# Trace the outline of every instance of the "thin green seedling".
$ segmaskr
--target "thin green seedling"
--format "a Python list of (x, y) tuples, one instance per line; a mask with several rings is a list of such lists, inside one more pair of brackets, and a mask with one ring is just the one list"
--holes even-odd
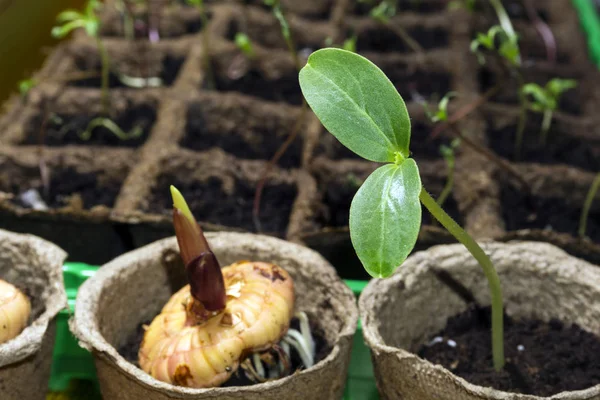
[[(499, 157), (487, 148), (479, 144), (463, 133), (457, 126), (458, 119), (449, 116), (448, 107), (450, 99), (459, 96), (454, 92), (448, 92), (439, 102), (435, 112), (431, 110), (426, 102), (421, 103), (425, 110), (426, 114), (431, 121), (440, 125), (445, 124), (449, 127), (454, 139), (452, 140), (459, 140), (472, 149), (483, 156), (490, 161), (497, 165), (503, 171), (517, 179), (520, 185), (526, 192), (530, 191), (529, 185), (517, 170), (507, 161)], [(433, 137), (437, 135), (430, 135)]]
[(300, 60), (289, 24), (283, 12), (281, 7), (280, 0), (263, 0), (264, 4), (271, 8), (271, 11), (279, 23), (282, 35), (285, 41), (287, 47), (293, 59), (296, 69), (300, 71), (301, 65)]
[(439, 206), (442, 207), (453, 190), (454, 185), (455, 167), (455, 151), (459, 146), (461, 142), (457, 137), (451, 141), (450, 145), (440, 145), (440, 153), (444, 159), (446, 163), (447, 169), (447, 174), (445, 186), (436, 201)]
[(110, 62), (108, 53), (99, 35), (100, 23), (97, 13), (101, 6), (100, 0), (89, 0), (83, 13), (72, 9), (66, 10), (60, 13), (57, 17), (57, 25), (51, 31), (53, 37), (58, 38), (64, 38), (75, 29), (84, 28), (87, 35), (95, 39), (98, 50), (100, 54), (101, 62), (101, 98), (103, 114), (107, 115), (109, 110), (109, 101), (108, 97), (109, 83), (109, 74)]
[[(539, 142), (540, 146), (545, 146), (547, 142), (547, 137), (552, 121), (554, 112), (558, 109), (560, 98), (564, 92), (577, 86), (577, 81), (570, 79), (553, 78), (543, 87), (535, 83), (526, 83), (521, 89), (521, 94), (526, 97), (526, 106), (528, 110), (543, 114), (542, 124), (540, 129)], [(522, 140), (522, 136), (517, 138), (517, 145), (520, 150)]]
[(475, 12), (476, 6), (476, 0), (451, 0), (448, 4), (447, 6), (448, 10), (453, 10), (462, 9), (466, 10), (471, 13)]
[(395, 23), (391, 23), (391, 19), (397, 14), (397, 0), (383, 0), (370, 11), (370, 16), (376, 21), (385, 26), (392, 31), (405, 42), (404, 43), (414, 52), (420, 55), (423, 55), (424, 51), (423, 47), (399, 24)]
[[(252, 213), (254, 225), (257, 232), (261, 232), (260, 213), (260, 207), (263, 190), (270, 172), (297, 137), (303, 124), (308, 109), (306, 101), (303, 99), (299, 115), (284, 143), (280, 146), (266, 166), (256, 187)], [(295, 44), (292, 32), (283, 12), (279, 0), (263, 0), (264, 4), (270, 7), (274, 16), (279, 22), (282, 34), (292, 58), (297, 71), (299, 72), (301, 67), (300, 59)]]
[(246, 57), (249, 60), (255, 60), (256, 56), (252, 42), (246, 33), (241, 32), (237, 32), (234, 39), (235, 43), (240, 50)]
[[(112, 119), (105, 117), (98, 117), (91, 120), (86, 127), (86, 129), (77, 133), (79, 138), (84, 141), (89, 141), (92, 137), (93, 131), (98, 128), (102, 127), (108, 130), (120, 140), (126, 141), (138, 138), (143, 134), (143, 129), (139, 126), (135, 126), (128, 132), (119, 127)], [(72, 125), (66, 124), (58, 131), (58, 136), (63, 137), (68, 132)], [(62, 124), (62, 119), (56, 115), (51, 119), (54, 124)]]
[(369, 161), (386, 164), (377, 168), (364, 182), (353, 199), (350, 209), (350, 233), (353, 246), (366, 271), (373, 277), (381, 278), (390, 276), (404, 261), (415, 246), (421, 225), (421, 204), (453, 235), (468, 249), (481, 266), (489, 284), (491, 296), (492, 321), (492, 350), (494, 367), (500, 371), (504, 365), (503, 320), (503, 301), (499, 277), (491, 261), (475, 240), (462, 229), (437, 203), (422, 185), (417, 163), (410, 156), (410, 118), (404, 101), (386, 75), (374, 64), (360, 55), (340, 49), (329, 48), (313, 52), (299, 76), (300, 85), (307, 102), (328, 131), (350, 150)]
[(18, 89), (22, 100), (25, 100), (32, 89), (38, 85), (38, 83), (36, 79), (32, 78), (27, 78), (29, 79), (25, 79), (18, 82)]
[(203, 57), (202, 57), (204, 69), (206, 76), (205, 81), (208, 89), (214, 89), (216, 85), (214, 73), (212, 66), (210, 51), (210, 39), (209, 20), (204, 0), (186, 0), (187, 3), (197, 8), (199, 12), (203, 30), (202, 37)]
[(600, 173), (598, 173), (595, 178), (590, 188), (586, 197), (580, 218), (578, 234), (582, 239), (586, 237), (587, 223), (592, 204), (600, 188)]
[(500, 25), (494, 25), (485, 33), (477, 33), (475, 39), (473, 39), (470, 46), (470, 50), (476, 55), (480, 64), (485, 64), (485, 58), (481, 48), (491, 52), (495, 52), (512, 66), (520, 66), (520, 52), (516, 36), (512, 40)]
[(358, 35), (354, 34), (349, 37), (345, 39), (343, 43), (341, 48), (348, 51), (355, 52), (357, 51), (357, 36)]

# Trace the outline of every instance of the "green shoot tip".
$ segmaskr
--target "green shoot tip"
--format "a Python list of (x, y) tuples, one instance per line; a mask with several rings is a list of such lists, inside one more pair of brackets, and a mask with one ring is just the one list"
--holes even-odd
[(175, 186), (171, 185), (170, 190), (173, 201), (173, 206), (183, 214), (187, 219), (193, 223), (197, 222), (196, 221), (188, 206), (186, 201), (181, 193)]

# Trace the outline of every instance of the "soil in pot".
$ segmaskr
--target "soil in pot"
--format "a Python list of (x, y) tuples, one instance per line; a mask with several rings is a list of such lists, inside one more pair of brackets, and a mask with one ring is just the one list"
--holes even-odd
[[(222, 180), (216, 177), (210, 178), (205, 182), (185, 181), (164, 174), (159, 179), (156, 187), (161, 189), (153, 192), (149, 211), (160, 214), (172, 214), (172, 201), (169, 191), (164, 189), (173, 183), (188, 200), (189, 207), (198, 220), (224, 226), (241, 228), (250, 232), (256, 231), (252, 214), (255, 185), (249, 182), (237, 180), (231, 193), (226, 193)], [(282, 184), (277, 185), (266, 184), (261, 205), (261, 225), (264, 233), (271, 234), (281, 237), (285, 235), (290, 214), (297, 192), (294, 186)]]
[[(150, 319), (139, 325), (136, 330), (117, 351), (129, 362), (139, 367), (138, 355), (141, 343), (144, 337), (145, 330), (145, 326), (151, 323)], [(323, 336), (319, 331), (319, 327), (311, 323), (311, 330), (315, 344), (316, 353), (315, 358), (315, 364), (324, 359), (331, 351), (326, 341)], [(235, 374), (226, 382), (221, 387), (240, 386), (247, 386), (259, 383), (251, 380), (247, 377), (242, 368), (239, 368)], [(298, 355), (292, 351), (291, 364), (291, 371), (297, 371), (301, 370), (303, 365)], [(289, 327), (298, 330), (299, 324), (297, 319), (293, 318)]]
[(507, 365), (502, 372), (498, 373), (492, 367), (489, 317), (490, 308), (480, 309), (473, 307), (465, 312), (449, 319), (445, 329), (432, 337), (430, 342), (422, 347), (418, 354), (431, 362), (442, 365), (455, 374), (474, 384), (491, 387), (505, 391), (542, 396), (549, 396), (564, 391), (580, 390), (596, 385), (600, 382), (600, 365), (596, 361), (596, 356), (600, 351), (600, 339), (576, 325), (568, 326), (556, 320), (545, 322), (534, 320), (515, 320), (505, 315), (505, 349)]
[[(370, 25), (357, 34), (356, 48), (360, 52), (375, 52), (386, 53), (395, 52), (404, 53), (414, 51), (392, 30), (385, 25), (375, 24)], [(449, 42), (449, 34), (444, 28), (428, 28), (417, 26), (407, 30), (407, 33), (426, 50), (448, 47)], [(351, 31), (346, 37), (352, 37)]]
[[(501, 197), (504, 218), (507, 230), (512, 231), (522, 229), (550, 229), (559, 232), (568, 233), (576, 237), (579, 229), (579, 220), (581, 213), (581, 207), (574, 207), (567, 204), (563, 198), (528, 197), (512, 186), (506, 186), (502, 188)], [(600, 213), (591, 211), (589, 215), (587, 224), (587, 235), (596, 243), (600, 242)]]
[[(241, 104), (237, 111), (207, 103), (195, 102), (190, 105), (186, 117), (186, 132), (180, 144), (183, 147), (197, 151), (202, 151), (217, 147), (235, 156), (245, 159), (258, 159), (269, 160), (277, 151), (288, 137), (289, 133), (288, 127), (295, 123), (295, 118), (287, 118), (287, 124), (275, 117), (277, 109), (272, 109), (271, 103), (255, 102), (246, 108), (246, 104)], [(303, 141), (299, 135), (286, 151), (285, 156), (280, 159), (278, 164), (286, 169), (300, 167)], [(270, 113), (270, 123), (265, 123), (263, 118), (267, 119)]]

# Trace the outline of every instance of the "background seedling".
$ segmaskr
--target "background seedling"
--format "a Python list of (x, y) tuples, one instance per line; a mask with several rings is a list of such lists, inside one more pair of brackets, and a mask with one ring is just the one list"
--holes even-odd
[(187, 3), (197, 8), (200, 14), (201, 21), (203, 30), (202, 35), (203, 58), (204, 70), (206, 74), (206, 84), (209, 89), (214, 89), (216, 85), (214, 77), (210, 52), (210, 33), (208, 27), (208, 16), (206, 10), (206, 5), (203, 0), (186, 0)]
[(463, 142), (472, 149), (497, 165), (501, 169), (518, 180), (520, 185), (525, 191), (529, 192), (529, 185), (515, 168), (505, 160), (497, 156), (496, 154), (472, 140), (461, 131), (456, 124), (459, 119), (453, 120), (448, 113), (448, 107), (450, 99), (458, 95), (454, 92), (449, 92), (441, 99), (435, 112), (430, 109), (426, 102), (421, 102), (424, 108), (428, 117), (432, 122), (446, 124), (450, 127), (455, 140)]
[[(306, 115), (308, 108), (305, 100), (303, 99), (300, 113), (288, 137), (285, 141), (278, 149), (267, 165), (257, 185), (254, 198), (252, 215), (254, 224), (257, 231), (261, 232), (260, 215), (260, 206), (262, 195), (268, 175), (272, 169), (296, 138), (299, 133)], [(297, 71), (300, 71), (301, 66), (300, 61), (289, 25), (283, 13), (279, 0), (264, 0), (264, 4), (270, 7), (273, 13), (280, 25), (281, 31)]]
[(83, 14), (76, 10), (67, 10), (60, 13), (57, 18), (58, 25), (52, 29), (52, 36), (58, 38), (63, 38), (77, 28), (84, 28), (88, 36), (94, 37), (101, 59), (101, 77), (102, 107), (104, 115), (108, 114), (109, 105), (108, 100), (109, 67), (110, 63), (108, 54), (99, 35), (100, 22), (96, 13), (102, 5), (98, 0), (89, 0)]
[(410, 49), (416, 53), (422, 55), (424, 50), (420, 44), (414, 39), (410, 35), (405, 29), (398, 24), (389, 23), (391, 19), (397, 14), (397, 0), (382, 0), (378, 5), (371, 10), (370, 15), (372, 18), (394, 32), (397, 36), (401, 38)]
[(443, 145), (443, 143), (440, 147), (440, 153), (446, 162), (447, 168), (447, 174), (446, 183), (444, 187), (437, 200), (437, 203), (441, 208), (449, 196), (452, 192), (454, 184), (455, 158), (455, 150), (460, 144), (460, 139), (454, 139), (449, 146)]
[[(577, 86), (577, 82), (573, 80), (554, 78), (543, 87), (535, 83), (529, 83), (524, 85), (521, 89), (522, 94), (527, 100), (527, 107), (529, 110), (543, 114), (543, 119), (540, 131), (540, 135), (539, 139), (540, 145), (545, 146), (547, 139), (548, 132), (550, 128), (554, 111), (558, 110), (559, 101), (561, 96), (564, 92)], [(519, 150), (521, 146), (522, 137), (517, 137), (518, 142), (516, 145)]]
[(252, 60), (256, 59), (256, 54), (254, 48), (250, 39), (247, 34), (241, 32), (237, 32), (234, 39), (237, 46), (242, 52), (246, 57), (247, 59)]
[[(112, 119), (105, 117), (98, 117), (91, 120), (83, 131), (78, 132), (78, 135), (81, 140), (87, 141), (91, 139), (93, 132), (96, 128), (102, 127), (106, 129), (116, 136), (119, 139), (123, 141), (131, 140), (140, 137), (143, 133), (143, 129), (139, 126), (134, 126), (128, 133), (121, 128)], [(66, 134), (72, 125), (66, 124), (58, 132), (58, 136), (62, 137)], [(62, 124), (62, 119), (56, 115), (52, 118), (52, 122), (58, 124)]]
[(499, 371), (504, 365), (503, 324), (503, 311), (502, 293), (497, 273), (489, 258), (474, 240), (439, 206), (422, 185), (417, 164), (410, 156), (410, 119), (405, 103), (390, 81), (380, 69), (364, 57), (344, 50), (328, 48), (312, 53), (300, 74), (300, 85), (307, 102), (326, 128), (346, 147), (367, 160), (384, 163), (367, 178), (353, 199), (350, 210), (350, 232), (352, 242), (358, 256), (368, 273), (375, 277), (388, 277), (402, 263), (415, 246), (421, 224), (421, 202), (433, 216), (471, 252), (481, 266), (490, 286), (492, 311), (492, 346), (494, 367)]
[(600, 188), (600, 173), (598, 173), (595, 178), (586, 197), (580, 218), (579, 225), (579, 229), (578, 233), (581, 238), (586, 238), (587, 223), (590, 210), (595, 197), (598, 192)]
[(504, 29), (499, 25), (494, 25), (485, 33), (477, 33), (475, 38), (471, 43), (470, 49), (477, 56), (480, 63), (485, 64), (485, 58), (483, 54), (480, 50), (482, 48), (491, 52), (496, 52), (512, 66), (520, 66), (520, 53), (516, 36), (511, 37), (507, 35)]

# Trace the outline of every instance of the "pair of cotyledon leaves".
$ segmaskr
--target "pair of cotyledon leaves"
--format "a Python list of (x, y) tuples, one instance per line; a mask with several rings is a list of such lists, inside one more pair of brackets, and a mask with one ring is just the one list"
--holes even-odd
[(309, 58), (299, 77), (301, 89), (307, 102), (328, 131), (349, 149), (365, 159), (386, 164), (380, 167), (369, 176), (355, 195), (350, 208), (350, 231), (352, 242), (358, 256), (368, 273), (375, 277), (387, 277), (404, 261), (415, 245), (421, 224), (421, 207), (419, 197), (422, 187), (417, 165), (414, 160), (409, 158), (410, 120), (404, 101), (386, 75), (374, 64), (362, 56), (340, 49), (328, 48), (314, 52)]

